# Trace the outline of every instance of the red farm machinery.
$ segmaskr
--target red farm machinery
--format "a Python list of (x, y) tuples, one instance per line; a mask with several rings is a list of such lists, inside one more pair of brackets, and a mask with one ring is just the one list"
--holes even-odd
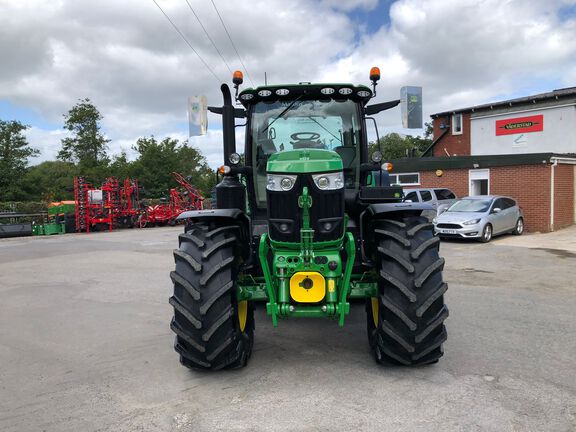
[(138, 222), (138, 226), (142, 228), (154, 225), (175, 225), (176, 219), (182, 212), (192, 210), (202, 210), (204, 198), (200, 195), (199, 191), (195, 188), (179, 173), (172, 172), (172, 175), (176, 181), (181, 186), (180, 190), (176, 188), (171, 188), (169, 192), (169, 199), (162, 199), (160, 204), (147, 206), (144, 212), (139, 215)]
[(80, 176), (74, 179), (76, 231), (81, 232), (100, 231), (106, 229), (111, 230), (115, 227), (133, 227), (140, 213), (138, 181), (126, 178), (121, 186), (117, 178), (109, 177), (103, 182), (100, 188), (96, 188), (86, 181), (85, 177)]
[(169, 199), (161, 199), (161, 203), (156, 205), (144, 206), (140, 200), (138, 180), (126, 178), (122, 185), (115, 176), (107, 178), (98, 189), (86, 181), (85, 177), (75, 177), (74, 182), (76, 231), (83, 232), (110, 230), (120, 227), (131, 228), (135, 226), (142, 227), (157, 225), (175, 224), (177, 216), (185, 211), (203, 209), (203, 198), (197, 190), (180, 174), (173, 171), (172, 175), (181, 188), (172, 188), (169, 192)]

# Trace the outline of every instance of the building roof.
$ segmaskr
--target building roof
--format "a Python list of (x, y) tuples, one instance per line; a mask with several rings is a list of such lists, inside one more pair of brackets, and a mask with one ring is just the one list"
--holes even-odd
[(571, 99), (576, 102), (576, 87), (567, 87), (569, 88), (558, 89), (545, 93), (502, 101), (479, 105), (475, 106), (437, 113), (431, 115), (432, 118), (448, 116), (457, 113), (461, 113), (483, 111), (489, 111), (501, 108), (526, 105), (531, 105), (544, 102)]
[(391, 160), (393, 167), (392, 174), (399, 173), (453, 169), (477, 169), (502, 166), (536, 165), (553, 163), (555, 158), (574, 160), (576, 163), (576, 154), (536, 153), (531, 153), (527, 154), (488, 155), (476, 156), (429, 157), (411, 158), (404, 158)]

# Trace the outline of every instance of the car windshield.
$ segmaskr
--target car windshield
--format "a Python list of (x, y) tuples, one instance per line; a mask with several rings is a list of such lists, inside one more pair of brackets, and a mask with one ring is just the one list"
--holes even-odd
[(489, 199), (463, 199), (453, 204), (447, 211), (450, 212), (475, 212), (482, 213), (487, 212), (493, 200)]
[(259, 102), (252, 108), (250, 137), (253, 150), (252, 165), (255, 171), (257, 200), (259, 206), (265, 204), (266, 165), (270, 155), (279, 152), (309, 148), (333, 150), (342, 157), (346, 180), (346, 187), (355, 187), (359, 175), (360, 145), (360, 121), (356, 103), (349, 100), (338, 101), (334, 100), (303, 100), (297, 99), (289, 101)]

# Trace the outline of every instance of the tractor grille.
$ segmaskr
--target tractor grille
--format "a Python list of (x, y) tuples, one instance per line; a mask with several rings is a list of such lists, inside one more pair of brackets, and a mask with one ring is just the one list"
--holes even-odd
[(270, 237), (274, 240), (288, 242), (300, 242), (300, 230), (302, 226), (302, 210), (298, 205), (298, 198), (301, 194), (304, 186), (308, 187), (309, 194), (312, 198), (312, 206), (310, 210), (310, 225), (314, 232), (314, 241), (326, 241), (335, 240), (341, 237), (343, 232), (344, 210), (344, 189), (324, 191), (317, 188), (310, 175), (299, 175), (294, 186), (290, 191), (274, 192), (267, 190), (267, 196), (269, 227)]

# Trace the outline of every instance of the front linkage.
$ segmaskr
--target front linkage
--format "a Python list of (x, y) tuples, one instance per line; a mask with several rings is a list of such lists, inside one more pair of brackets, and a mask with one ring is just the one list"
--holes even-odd
[[(314, 230), (310, 228), (309, 209), (314, 203), (305, 186), (298, 200), (299, 206), (302, 210), (302, 227), (300, 231), (300, 243), (297, 249), (294, 244), (274, 241), (266, 234), (262, 235), (259, 245), (259, 256), (263, 271), (267, 298), (266, 309), (276, 327), (278, 323), (278, 317), (323, 317), (338, 318), (340, 327), (344, 325), (344, 316), (349, 313), (350, 305), (347, 300), (350, 291), (352, 270), (355, 258), (355, 244), (353, 235), (348, 232), (336, 241), (313, 243)], [(262, 285), (244, 285), (239, 281), (239, 299), (249, 300)], [(347, 261), (343, 264), (340, 254), (344, 246)], [(272, 269), (268, 264), (268, 255), (272, 252)], [(297, 304), (290, 304), (290, 297)], [(245, 299), (243, 293), (248, 293)], [(373, 287), (375, 293), (376, 284)]]

